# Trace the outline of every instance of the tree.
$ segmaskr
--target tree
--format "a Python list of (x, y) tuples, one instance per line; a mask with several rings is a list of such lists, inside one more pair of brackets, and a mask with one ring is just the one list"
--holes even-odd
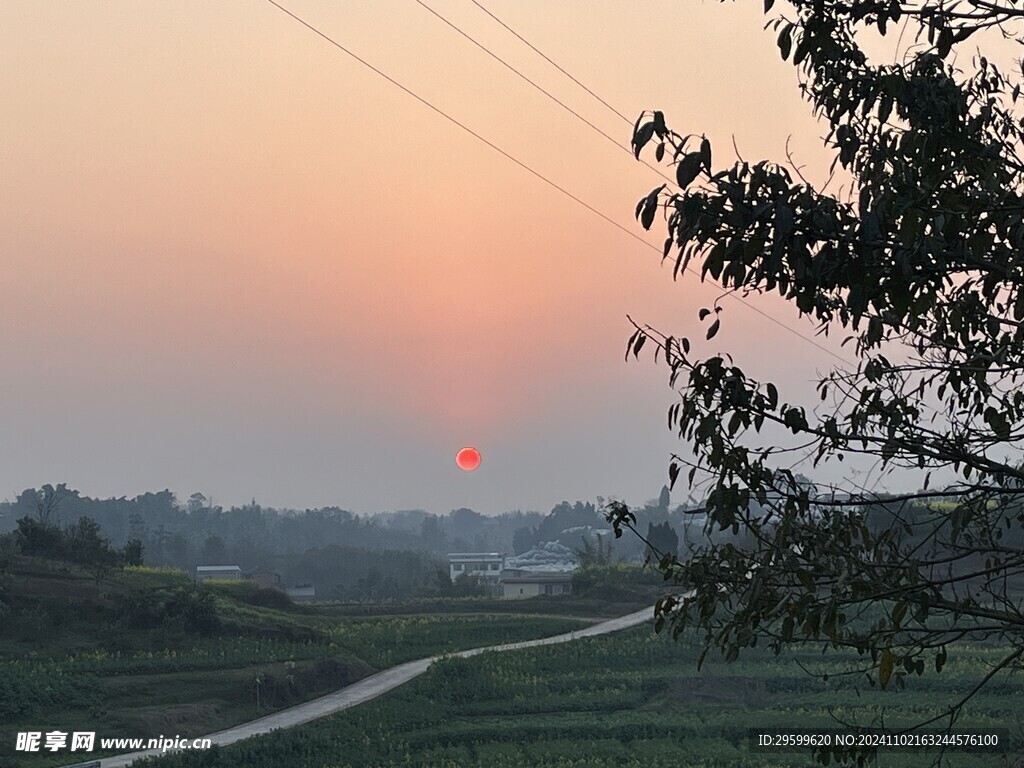
[(679, 536), (672, 528), (668, 521), (658, 524), (649, 522), (645, 539), (648, 545), (648, 556), (661, 557), (668, 555), (677, 558), (679, 545)]
[(204, 543), (202, 549), (200, 556), (201, 561), (208, 565), (224, 564), (227, 559), (227, 549), (225, 541), (220, 536), (209, 536)]
[(132, 538), (127, 541), (122, 552), (122, 557), (123, 561), (126, 566), (143, 566), (143, 561), (144, 547), (142, 541), (136, 538)]
[(190, 513), (195, 513), (209, 506), (209, 503), (205, 495), (200, 492), (194, 492), (190, 497), (187, 503), (187, 508)]
[(63, 534), (58, 526), (41, 522), (35, 518), (24, 516), (17, 521), (17, 530), (15, 535), (19, 549), (23, 554), (48, 558), (60, 558), (63, 554)]
[(93, 576), (98, 586), (103, 577), (118, 563), (118, 553), (110, 547), (109, 540), (101, 536), (99, 524), (91, 518), (81, 517), (74, 525), (67, 528), (63, 536), (63, 545), (67, 558), (84, 566)]
[(658, 510), (663, 513), (668, 513), (670, 502), (670, 492), (668, 486), (663, 486), (659, 495), (658, 506)]
[[(708, 537), (684, 563), (667, 553), (660, 565), (692, 596), (664, 599), (657, 607), (658, 627), (698, 627), (705, 645), (732, 660), (760, 640), (778, 651), (791, 642), (812, 642), (862, 653), (864, 676), (882, 688), (905, 683), (905, 675), (943, 670), (952, 643), (964, 639), (993, 639), (1009, 649), (998, 667), (987, 672), (937, 719), (951, 725), (963, 705), (992, 676), (1023, 666), (1024, 613), (1014, 596), (1024, 573), (1024, 470), (1020, 450), (1024, 429), (1024, 264), (1024, 160), (1021, 156), (1020, 79), (973, 49), (976, 44), (1013, 40), (1024, 20), (1024, 9), (1010, 0), (943, 2), (790, 0), (783, 16), (770, 21), (782, 56), (799, 68), (801, 90), (829, 128), (826, 141), (850, 182), (845, 196), (814, 185), (797, 168), (765, 161), (714, 168), (710, 141), (672, 132), (661, 111), (640, 115), (632, 141), (637, 158), (653, 142), (657, 161), (667, 156), (675, 166), (678, 192), (661, 186), (640, 200), (635, 213), (646, 230), (663, 211), (668, 231), (664, 252), (677, 277), (693, 266), (729, 293), (776, 293), (826, 334), (843, 333), (854, 361), (822, 374), (812, 403), (748, 374), (728, 355), (698, 355), (689, 340), (638, 324), (626, 350), (637, 356), (647, 340), (667, 363), (671, 385), (681, 393), (668, 412), (670, 427), (689, 447), (668, 466), (671, 484), (683, 475), (692, 488), (705, 488), (706, 532), (748, 533), (744, 546)], [(791, 472), (795, 450), (811, 453), (816, 466), (858, 456), (873, 461), (886, 477), (911, 479), (920, 490), (887, 496), (842, 483), (832, 487), (803, 483)], [(869, 59), (863, 43), (898, 26), (908, 46), (901, 60), (890, 63)], [(606, 509), (617, 534), (636, 520), (629, 508), (615, 502)], [(718, 304), (699, 310), (710, 342), (724, 320)]]
[(63, 501), (78, 495), (77, 491), (69, 491), (64, 483), (60, 483), (55, 487), (49, 484), (44, 485), (41, 489), (27, 489), (20, 494), (16, 503), (28, 510), (31, 514), (35, 514), (39, 522), (43, 525), (58, 524), (56, 518)]

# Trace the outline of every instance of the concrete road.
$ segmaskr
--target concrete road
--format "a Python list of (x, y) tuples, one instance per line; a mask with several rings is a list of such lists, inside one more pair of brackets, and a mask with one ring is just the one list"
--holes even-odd
[[(467, 657), (487, 652), (500, 652), (568, 642), (580, 638), (601, 635), (635, 626), (653, 619), (653, 608), (646, 608), (631, 614), (601, 622), (588, 627), (552, 637), (473, 649), (430, 657), (405, 663), (371, 675), (349, 686), (321, 697), (201, 738), (209, 738), (213, 744), (224, 746), (278, 729), (292, 727), (330, 715), (371, 700), (423, 674), (435, 660), (445, 655)], [(100, 768), (122, 768), (141, 758), (171, 753), (158, 750), (147, 750), (101, 759), (99, 763)]]

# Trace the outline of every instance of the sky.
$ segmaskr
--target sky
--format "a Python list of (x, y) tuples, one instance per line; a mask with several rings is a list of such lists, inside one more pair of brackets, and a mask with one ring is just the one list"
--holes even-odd
[[(53, 3), (13, 0), (0, 6), (0, 273), (4, 294), (0, 309), (0, 499), (44, 483), (64, 482), (92, 497), (129, 496), (170, 487), (183, 499), (197, 490), (224, 506), (249, 502), (294, 509), (334, 504), (361, 513), (417, 507), (439, 514), (464, 505), (490, 515), (512, 509), (547, 511), (558, 501), (612, 497), (639, 504), (659, 494), (676, 441), (665, 426), (672, 395), (664, 365), (622, 360), (632, 318), (670, 333), (704, 339), (696, 313), (719, 295), (691, 274), (676, 282), (660, 257), (664, 224), (645, 234), (633, 218), (635, 203), (663, 180), (627, 153), (632, 126), (601, 105), (467, 0), (423, 0), (619, 142), (612, 145), (412, 0), (366, 3), (282, 0), (282, 4), (403, 85), (658, 249), (652, 250), (383, 79), (264, 0)], [(786, 139), (811, 178), (823, 183), (831, 156), (796, 86), (796, 71), (781, 59), (758, 3), (480, 0), (483, 5), (632, 121), (643, 109), (661, 109), (675, 131), (708, 135), (718, 166), (744, 159), (785, 158)], [(694, 351), (727, 351), (752, 374), (802, 396), (835, 360), (782, 326), (812, 336), (814, 328), (778, 299), (756, 296), (748, 301), (780, 324), (727, 297), (720, 334)], [(472, 474), (458, 470), (453, 457), (464, 444), (478, 447), (484, 460)]]

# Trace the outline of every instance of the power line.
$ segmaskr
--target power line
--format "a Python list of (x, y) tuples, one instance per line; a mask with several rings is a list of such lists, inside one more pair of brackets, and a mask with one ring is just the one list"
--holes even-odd
[[(353, 52), (315, 26), (283, 6), (275, 0), (266, 1), (338, 49), (422, 104), (542, 181), (631, 237), (661, 255), (661, 249), (654, 245), (523, 162), (484, 137)], [(754, 306), (736, 294), (728, 293), (725, 295), (743, 304), (761, 316), (843, 363), (849, 365), (849, 362), (834, 352)], [(686, 271), (699, 276), (698, 272), (691, 267), (687, 267)]]
[[(588, 120), (549, 92), (514, 66), (503, 59), (443, 15), (422, 0), (414, 1), (448, 26), (519, 77), (548, 98), (618, 148), (632, 155), (632, 151), (606, 132)], [(659, 175), (668, 182), (674, 184), (674, 180), (659, 168), (641, 159), (640, 162)]]
[(632, 121), (608, 103), (596, 93), (559, 65), (485, 7), (477, 0), (471, 0), (471, 2), (514, 36), (530, 48), (595, 99), (628, 124), (633, 125)]

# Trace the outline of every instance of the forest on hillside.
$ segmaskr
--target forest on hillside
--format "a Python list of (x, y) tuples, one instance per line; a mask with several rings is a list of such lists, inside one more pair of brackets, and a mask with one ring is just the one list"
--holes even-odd
[[(282, 585), (316, 584), (318, 597), (342, 599), (375, 599), (451, 593), (445, 554), (458, 551), (490, 551), (516, 556), (546, 542), (557, 542), (575, 551), (587, 562), (642, 562), (647, 555), (645, 543), (635, 537), (612, 538), (600, 502), (561, 502), (547, 513), (515, 511), (488, 517), (464, 507), (439, 516), (420, 510), (403, 510), (364, 516), (336, 507), (299, 510), (266, 508), (256, 503), (224, 509), (197, 492), (182, 502), (169, 490), (147, 493), (131, 498), (94, 499), (62, 484), (23, 491), (15, 501), (0, 503), (0, 533), (64, 531), (63, 540), (72, 541), (72, 531), (95, 525), (108, 546), (121, 552), (130, 542), (141, 544), (140, 561), (148, 565), (180, 568), (191, 574), (198, 565), (238, 564), (244, 571), (264, 570), (279, 574)], [(666, 489), (659, 498), (638, 511), (640, 524), (666, 548), (675, 550), (703, 520), (670, 502)]]

